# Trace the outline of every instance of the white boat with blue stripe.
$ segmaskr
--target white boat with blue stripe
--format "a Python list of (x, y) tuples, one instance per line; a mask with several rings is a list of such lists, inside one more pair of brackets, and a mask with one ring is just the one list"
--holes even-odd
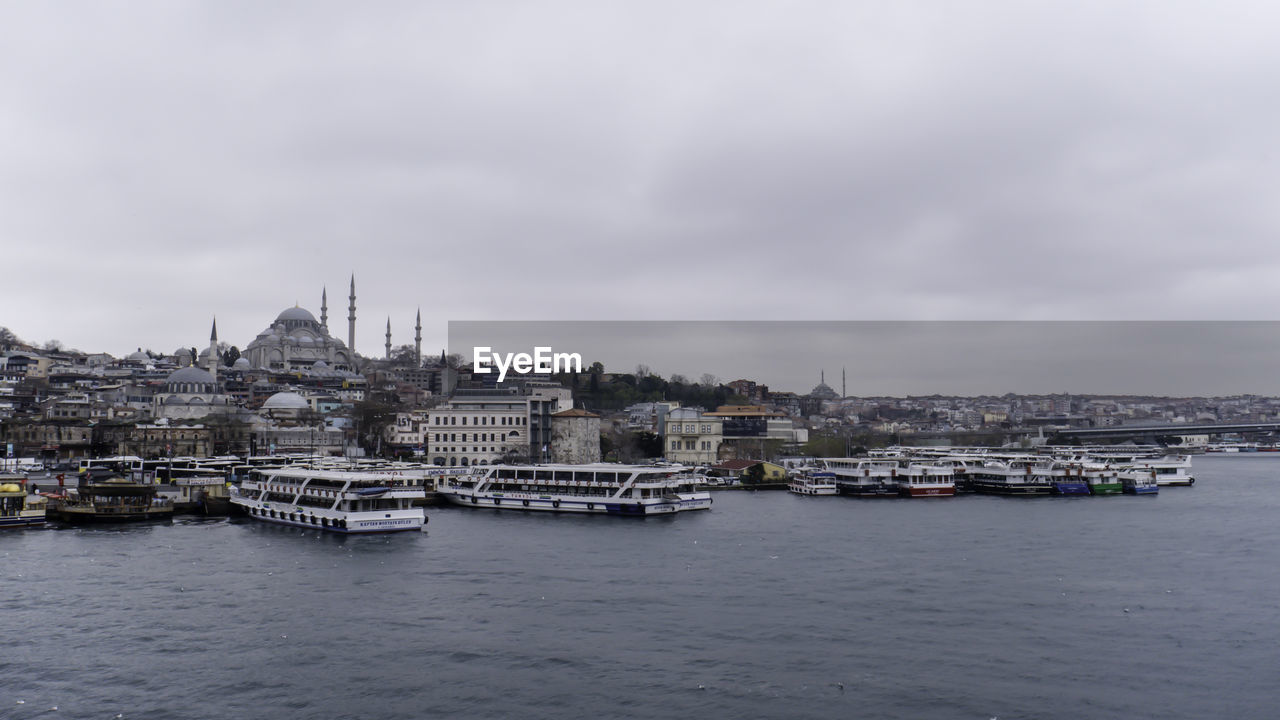
[(599, 463), (595, 464), (497, 465), (475, 468), (471, 474), (442, 479), (439, 491), (448, 501), (463, 506), (521, 510), (642, 516), (659, 515), (684, 511), (710, 509), (712, 502), (710, 492), (698, 489), (698, 478), (681, 466), (663, 465), (627, 465)]
[(430, 481), (425, 473), (415, 472), (325, 470), (294, 466), (255, 470), (239, 487), (231, 489), (232, 506), (249, 517), (267, 522), (348, 534), (373, 533), (420, 530), (427, 521), (422, 505)]

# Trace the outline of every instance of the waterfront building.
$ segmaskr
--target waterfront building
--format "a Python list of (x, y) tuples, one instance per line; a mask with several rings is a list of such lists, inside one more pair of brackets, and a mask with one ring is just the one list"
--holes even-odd
[(597, 463), (601, 462), (600, 431), (600, 416), (581, 409), (567, 409), (551, 415), (552, 436), (551, 440), (552, 462), (562, 464), (582, 464)]
[[(785, 482), (787, 478), (787, 473), (785, 468), (774, 463), (759, 460), (743, 459), (730, 459), (712, 466), (711, 470), (721, 476), (739, 481), (748, 480), (754, 475), (758, 475), (758, 481), (765, 483), (776, 483)], [(756, 466), (760, 466), (760, 470), (756, 471), (751, 470)]]
[(429, 411), (427, 422), (420, 430), (429, 460), (437, 465), (448, 466), (488, 465), (514, 458), (527, 458), (529, 454), (529, 398), (512, 393), (460, 391), (450, 401)]
[(485, 465), (511, 458), (524, 458), (540, 461), (548, 461), (552, 454), (552, 415), (572, 407), (572, 395), (570, 389), (551, 383), (526, 382), (492, 389), (460, 389), (444, 404), (430, 410), (427, 424), (423, 429), (424, 441), (431, 463), (449, 466)]
[(687, 465), (706, 465), (716, 462), (723, 439), (723, 421), (721, 417), (703, 413), (700, 408), (682, 407), (667, 412), (664, 421), (664, 457), (669, 461)]

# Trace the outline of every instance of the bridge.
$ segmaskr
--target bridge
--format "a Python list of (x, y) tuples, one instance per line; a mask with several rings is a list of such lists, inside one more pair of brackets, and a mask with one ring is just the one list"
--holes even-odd
[(1248, 433), (1280, 431), (1280, 421), (1270, 422), (1203, 424), (1124, 425), (1105, 427), (1046, 429), (1046, 434), (1058, 437), (1070, 437), (1082, 440), (1094, 438), (1125, 437), (1149, 437), (1222, 434), (1223, 433)]

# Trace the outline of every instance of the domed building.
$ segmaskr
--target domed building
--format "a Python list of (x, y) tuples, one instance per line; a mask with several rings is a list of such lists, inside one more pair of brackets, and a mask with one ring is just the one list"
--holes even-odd
[(319, 367), (351, 372), (355, 366), (353, 354), (342, 341), (330, 335), (328, 328), (305, 309), (296, 306), (282, 311), (271, 325), (263, 331), (242, 351), (241, 355), (254, 367), (277, 371), (311, 370), (318, 363), (325, 363)]
[(809, 397), (822, 401), (834, 400), (839, 399), (840, 395), (825, 383), (825, 372), (823, 371), (819, 384), (809, 393)]
[(300, 394), (288, 391), (282, 391), (272, 395), (261, 405), (260, 414), (273, 419), (297, 419), (311, 409), (310, 402)]
[(216, 414), (226, 414), (235, 411), (235, 406), (228, 396), (220, 393), (217, 381), (211, 373), (198, 367), (188, 366), (174, 371), (166, 379), (163, 390), (153, 396), (153, 414), (158, 418), (194, 419)]

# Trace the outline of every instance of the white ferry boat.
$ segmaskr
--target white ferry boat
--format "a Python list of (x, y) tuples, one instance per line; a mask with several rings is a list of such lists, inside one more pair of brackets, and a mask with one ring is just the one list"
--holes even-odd
[(646, 466), (600, 463), (596, 464), (498, 465), (476, 468), (472, 474), (440, 479), (439, 491), (449, 502), (465, 506), (529, 510), (643, 516), (709, 509), (712, 503), (710, 493), (697, 487), (697, 477), (685, 473), (682, 466)]
[(793, 493), (803, 495), (838, 495), (838, 488), (834, 473), (821, 471), (799, 472), (788, 484), (788, 490)]
[(968, 473), (970, 484), (976, 492), (983, 493), (1028, 496), (1049, 495), (1052, 491), (1053, 470), (1049, 465), (1038, 463), (1030, 459), (1019, 459), (997, 460), (987, 460), (981, 467), (971, 468)]
[(955, 474), (953, 466), (942, 464), (923, 464), (911, 463), (905, 467), (898, 470), (897, 475), (901, 495), (909, 497), (950, 497), (956, 494)]
[(232, 489), (231, 504), (250, 517), (267, 522), (351, 534), (420, 530), (427, 521), (424, 510), (418, 506), (425, 498), (424, 478), (421, 474), (386, 472), (367, 472), (313, 469), (294, 466), (257, 470), (237, 488)]
[(1137, 460), (1130, 464), (1121, 466), (1120, 470), (1144, 470), (1153, 471), (1158, 485), (1163, 486), (1189, 486), (1194, 485), (1195, 479), (1191, 472), (1191, 460), (1189, 456), (1179, 456), (1172, 455), (1159, 458)]
[(823, 469), (834, 474), (839, 494), (859, 497), (882, 498), (899, 497), (899, 484), (897, 479), (898, 459), (889, 459), (882, 457), (878, 459), (842, 458), (820, 458), (816, 460)]

